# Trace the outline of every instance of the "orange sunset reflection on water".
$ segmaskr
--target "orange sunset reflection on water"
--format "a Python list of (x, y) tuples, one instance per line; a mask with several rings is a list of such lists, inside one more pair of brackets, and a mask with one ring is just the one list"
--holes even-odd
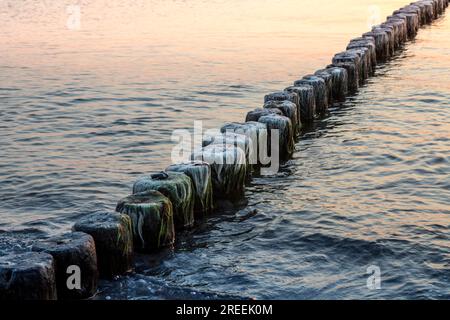
[[(1, 19), (0, 42), (2, 46), (1, 58), (7, 65), (37, 65), (50, 68), (63, 64), (66, 70), (94, 68), (97, 72), (106, 71), (119, 72), (123, 68), (139, 77), (165, 77), (186, 78), (192, 73), (225, 74), (232, 79), (257, 79), (269, 81), (296, 76), (328, 64), (333, 53), (343, 50), (348, 39), (367, 31), (369, 22), (378, 21), (377, 14), (382, 19), (405, 2), (400, 0), (392, 1), (367, 0), (361, 1), (301, 1), (297, 0), (265, 1), (250, 0), (242, 1), (109, 1), (103, 0), (54, 2), (42, 0), (38, 1), (11, 4), (9, 8), (4, 4), (0, 15)], [(71, 14), (66, 13), (67, 6), (79, 3), (81, 11), (80, 30), (71, 30), (66, 26)]]

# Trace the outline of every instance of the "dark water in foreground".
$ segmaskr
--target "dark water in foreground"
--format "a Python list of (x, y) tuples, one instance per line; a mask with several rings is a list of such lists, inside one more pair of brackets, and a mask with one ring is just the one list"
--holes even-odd
[[(160, 257), (140, 256), (137, 273), (112, 282), (103, 282), (98, 299), (124, 299), (250, 297), (261, 299), (450, 298), (450, 21), (448, 14), (433, 25), (421, 30), (415, 42), (411, 43), (390, 63), (379, 68), (376, 77), (344, 104), (333, 108), (330, 116), (305, 129), (294, 157), (276, 177), (254, 179), (248, 190), (249, 205), (241, 210), (218, 214), (201, 223), (195, 231), (180, 236), (175, 251), (162, 253)], [(211, 126), (242, 119), (246, 111), (258, 105), (264, 93), (286, 87), (291, 82), (285, 79), (275, 82), (223, 80), (217, 74), (207, 81), (192, 81), (189, 86), (162, 81), (159, 87), (140, 78), (114, 78), (115, 70), (64, 68), (63, 64), (49, 68), (0, 63), (0, 200), (0, 253), (26, 250), (34, 240), (67, 230), (77, 218), (94, 210), (113, 209), (118, 199), (128, 194), (136, 176), (166, 167), (172, 129), (190, 127), (194, 119), (208, 120)], [(368, 267), (373, 265), (381, 269), (381, 290), (369, 290), (366, 285)], [(36, 79), (36, 68), (45, 75)], [(9, 55), (4, 54), (5, 61), (15, 61)]]

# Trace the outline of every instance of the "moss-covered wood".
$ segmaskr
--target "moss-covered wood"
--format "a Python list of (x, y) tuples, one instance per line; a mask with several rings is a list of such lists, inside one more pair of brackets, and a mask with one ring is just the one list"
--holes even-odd
[(167, 172), (167, 177), (163, 178), (156, 178), (150, 175), (142, 177), (136, 181), (133, 187), (133, 194), (145, 192), (151, 190), (159, 191), (171, 201), (173, 206), (173, 213), (175, 228), (179, 230), (186, 228), (192, 227), (194, 223), (194, 197), (193, 184), (190, 178), (183, 173), (175, 172)]
[(294, 86), (309, 85), (313, 86), (314, 90), (315, 97), (316, 103), (316, 112), (319, 114), (326, 114), (328, 106), (328, 96), (327, 87), (325, 82), (322, 78), (315, 76), (311, 75), (307, 75), (301, 79), (294, 82)]
[(385, 57), (389, 58), (393, 56), (395, 52), (395, 35), (392, 27), (382, 27), (379, 25), (372, 27), (372, 32), (385, 32), (387, 36), (388, 45), (386, 49), (387, 51), (387, 56)]
[(247, 165), (245, 153), (242, 149), (234, 145), (212, 144), (195, 151), (191, 156), (191, 160), (198, 160), (206, 162), (211, 165), (212, 173), (213, 192), (215, 199), (228, 200), (235, 202), (241, 201), (245, 196), (245, 183), (247, 174), (246, 171)]
[[(284, 116), (288, 117), (291, 121), (293, 129), (294, 137), (297, 137), (300, 133), (301, 124), (299, 121), (298, 109), (299, 107), (298, 105), (292, 102), (287, 100), (281, 101), (280, 101), (273, 100), (269, 101), (264, 104), (264, 108), (269, 109), (277, 109), (281, 110)], [(296, 96), (298, 96), (296, 92)]]
[(292, 91), (288, 91), (284, 90), (284, 91), (275, 92), (264, 96), (264, 103), (266, 103), (272, 101), (279, 101), (277, 102), (289, 101), (293, 103), (299, 108), (299, 97), (297, 93)]
[(345, 68), (335, 67), (328, 67), (326, 70), (330, 73), (332, 77), (333, 87), (332, 91), (333, 99), (336, 102), (341, 102), (345, 101), (348, 94), (348, 74), (346, 69)]
[(385, 62), (389, 56), (390, 49), (389, 48), (389, 39), (388, 35), (385, 31), (381, 30), (373, 30), (371, 31), (363, 34), (363, 37), (369, 37), (374, 39), (375, 41), (377, 59), (377, 63)]
[(249, 151), (249, 154), (247, 158), (247, 162), (253, 166), (253, 170), (259, 171), (257, 170), (261, 165), (266, 164), (263, 160), (268, 154), (268, 136), (267, 127), (265, 124), (253, 121), (249, 121), (244, 123), (231, 122), (226, 124), (221, 127), (221, 133), (231, 132), (246, 136), (246, 137), (252, 141), (252, 147)]
[(133, 236), (133, 241), (135, 249), (140, 252), (152, 252), (159, 249), (172, 246), (175, 239), (175, 234), (173, 216), (173, 209), (172, 204), (168, 198), (158, 191), (151, 190), (144, 192), (131, 195), (120, 200), (117, 205), (116, 211), (129, 216), (131, 220)]
[(56, 300), (57, 296), (54, 260), (51, 254), (34, 252), (25, 252), (27, 253), (6, 255), (0, 257), (0, 301), (11, 300)]
[[(352, 49), (362, 48), (366, 48), (369, 50), (368, 55), (369, 53), (370, 66), (369, 64), (370, 70), (370, 75), (373, 75), (375, 67), (376, 67), (377, 63), (376, 52), (376, 48), (374, 40), (367, 39), (361, 38), (356, 38), (351, 40), (347, 47), (347, 50)], [(400, 34), (399, 32), (399, 36), (400, 38)]]
[(214, 145), (220, 145), (224, 146), (228, 145), (232, 145), (240, 149), (245, 152), (246, 166), (246, 181), (250, 181), (253, 170), (253, 166), (250, 161), (251, 161), (252, 153), (254, 149), (254, 145), (252, 139), (243, 134), (239, 134), (234, 132), (221, 132), (214, 136), (208, 136), (204, 137), (203, 146)]
[(112, 212), (101, 212), (87, 215), (76, 222), (72, 230), (86, 233), (92, 236), (95, 242), (98, 268), (100, 277), (105, 278), (111, 278), (115, 276), (124, 274), (132, 270), (133, 266), (133, 245), (131, 221), (130, 217), (123, 214)]
[(246, 116), (246, 122), (258, 122), (260, 117), (265, 116), (272, 114), (283, 115), (282, 111), (278, 109), (271, 109), (257, 108), (253, 110), (248, 112)]
[[(285, 161), (290, 159), (294, 152), (294, 138), (291, 120), (284, 116), (272, 115), (260, 117), (259, 122), (266, 124), (270, 138), (272, 134), (272, 130), (278, 130), (279, 138), (278, 144), (279, 158), (280, 159)], [(270, 146), (270, 152), (272, 153), (276, 148), (272, 143)]]
[(194, 205), (194, 212), (199, 215), (206, 215), (212, 212), (214, 208), (212, 183), (211, 172), (211, 168), (208, 163), (201, 161), (188, 161), (178, 164), (174, 164), (166, 168), (166, 172), (178, 172), (183, 173), (190, 177), (193, 184), (194, 198), (195, 196)]
[(325, 84), (327, 88), (327, 97), (328, 105), (332, 106), (334, 101), (333, 94), (333, 78), (331, 74), (329, 73), (327, 69), (320, 69), (315, 72), (314, 75), (315, 76), (322, 78), (325, 82)]
[(299, 119), (299, 123), (308, 123), (313, 122), (317, 115), (316, 111), (316, 107), (314, 87), (308, 84), (303, 84), (305, 85), (291, 86), (286, 88), (285, 91), (290, 92), (296, 92), (299, 98), (299, 114), (298, 112)]

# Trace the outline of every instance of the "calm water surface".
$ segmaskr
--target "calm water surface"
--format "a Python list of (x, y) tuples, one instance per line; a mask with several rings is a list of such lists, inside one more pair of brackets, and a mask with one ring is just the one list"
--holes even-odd
[[(224, 0), (218, 1), (78, 1), (0, 0), (0, 253), (27, 250), (34, 240), (69, 230), (76, 218), (97, 210), (113, 210), (118, 199), (130, 193), (133, 180), (146, 173), (163, 169), (169, 164), (173, 129), (191, 129), (195, 120), (204, 120), (207, 127), (217, 127), (228, 121), (242, 121), (247, 111), (260, 106), (265, 93), (285, 88), (298, 78), (328, 64), (333, 54), (343, 50), (348, 40), (366, 31), (370, 5), (378, 5), (383, 18), (407, 1), (289, 1)], [(139, 256), (137, 273), (102, 285), (98, 298), (125, 299), (245, 297), (279, 299), (402, 298), (450, 298), (450, 19), (447, 15), (426, 28), (389, 63), (377, 69), (377, 76), (344, 104), (333, 108), (330, 116), (305, 130), (294, 157), (275, 177), (254, 179), (247, 192), (249, 206), (238, 211), (220, 213), (201, 223), (195, 231), (180, 236), (176, 249), (157, 257)], [(66, 5), (81, 4), (81, 29), (73, 30), (66, 27)], [(382, 290), (368, 291), (366, 269), (373, 264), (381, 268)]]

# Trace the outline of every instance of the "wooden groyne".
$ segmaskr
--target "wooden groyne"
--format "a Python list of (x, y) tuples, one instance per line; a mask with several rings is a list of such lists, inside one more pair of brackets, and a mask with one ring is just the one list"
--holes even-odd
[[(99, 277), (109, 279), (128, 273), (133, 270), (133, 252), (151, 254), (161, 249), (173, 246), (176, 236), (180, 231), (194, 227), (195, 220), (209, 215), (225, 204), (243, 203), (246, 185), (252, 177), (268, 166), (259, 156), (268, 152), (278, 155), (282, 161), (290, 160), (294, 152), (294, 146), (303, 125), (327, 115), (329, 106), (341, 103), (350, 95), (355, 94), (375, 72), (377, 65), (388, 62), (406, 42), (414, 39), (420, 27), (431, 23), (442, 15), (449, 4), (449, 0), (420, 0), (395, 11), (381, 24), (349, 42), (344, 51), (334, 55), (330, 64), (310, 75), (306, 75), (281, 91), (268, 94), (264, 97), (263, 107), (248, 112), (245, 122), (224, 124), (218, 135), (204, 138), (201, 149), (195, 150), (186, 162), (171, 165), (161, 172), (142, 177), (134, 183), (132, 193), (119, 201), (115, 212), (104, 212), (87, 215), (75, 223), (71, 232), (36, 243), (30, 252), (0, 256), (0, 300), (86, 299), (95, 294)], [(76, 280), (77, 271), (81, 279)]]

